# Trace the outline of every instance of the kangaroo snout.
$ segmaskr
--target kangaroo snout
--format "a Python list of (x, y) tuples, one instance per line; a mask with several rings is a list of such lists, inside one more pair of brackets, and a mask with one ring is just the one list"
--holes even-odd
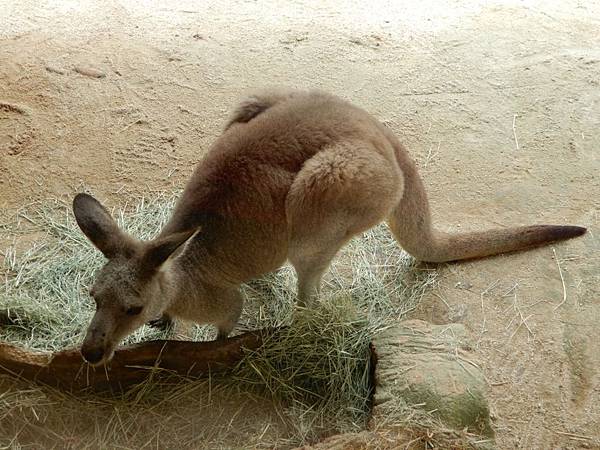
[(93, 364), (98, 364), (103, 360), (105, 352), (103, 348), (89, 348), (82, 345), (81, 353), (83, 357), (88, 363)]
[(97, 313), (88, 329), (80, 350), (82, 356), (87, 362), (93, 365), (97, 365), (104, 361), (108, 360), (111, 352), (110, 343), (107, 339), (107, 331), (102, 324), (103, 320)]

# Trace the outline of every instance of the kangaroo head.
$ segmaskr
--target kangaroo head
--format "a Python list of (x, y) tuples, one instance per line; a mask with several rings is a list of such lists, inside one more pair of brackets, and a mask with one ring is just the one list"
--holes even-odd
[(121, 230), (105, 208), (96, 199), (86, 194), (78, 194), (73, 201), (73, 210), (79, 227), (90, 240), (104, 255), (108, 260), (98, 273), (90, 293), (96, 304), (96, 312), (89, 326), (81, 348), (82, 354), (86, 361), (94, 365), (105, 363), (111, 359), (117, 346), (121, 340), (148, 321), (161, 315), (168, 305), (169, 300), (162, 291), (165, 263), (176, 250), (194, 234), (195, 230), (174, 234), (167, 237), (150, 241), (139, 241)]

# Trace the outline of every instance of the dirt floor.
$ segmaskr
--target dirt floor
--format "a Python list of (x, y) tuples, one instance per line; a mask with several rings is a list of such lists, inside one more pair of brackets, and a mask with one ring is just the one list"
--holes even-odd
[(441, 267), (442, 287), (429, 295), (418, 316), (439, 323), (462, 321), (471, 331), (482, 367), (491, 386), (490, 397), (499, 448), (592, 448), (600, 442), (600, 330), (600, 76), (600, 1), (541, 0), (360, 2), (356, 1), (156, 1), (0, 0), (0, 206), (6, 214), (27, 201), (73, 195), (83, 184), (110, 205), (120, 204), (136, 193), (182, 188), (193, 167), (221, 130), (228, 111), (240, 96), (252, 88), (276, 85), (301, 88), (318, 87), (340, 95), (366, 108), (394, 130), (418, 161), (429, 192), (435, 220), (441, 230), (457, 231), (533, 223), (567, 223), (587, 226), (590, 232), (580, 239), (516, 255)]

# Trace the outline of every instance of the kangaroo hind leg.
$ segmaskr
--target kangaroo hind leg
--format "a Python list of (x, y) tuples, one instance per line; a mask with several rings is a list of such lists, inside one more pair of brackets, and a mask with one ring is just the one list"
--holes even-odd
[(286, 200), (286, 210), (290, 236), (288, 256), (298, 275), (298, 296), (300, 305), (310, 304), (318, 294), (321, 279), (338, 250), (355, 235), (377, 224), (387, 217), (401, 195), (402, 181), (398, 167), (390, 163), (378, 152), (368, 144), (360, 142), (337, 143), (322, 150), (306, 162), (294, 181)]

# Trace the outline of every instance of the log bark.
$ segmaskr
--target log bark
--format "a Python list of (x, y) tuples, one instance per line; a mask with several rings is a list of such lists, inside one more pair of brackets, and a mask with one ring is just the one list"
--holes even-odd
[(167, 340), (157, 340), (121, 347), (116, 350), (114, 357), (108, 365), (95, 368), (85, 363), (78, 349), (69, 349), (57, 352), (35, 352), (5, 343), (0, 343), (0, 374), (8, 374), (24, 379), (73, 391), (88, 389), (95, 391), (122, 391), (147, 379), (150, 375), (162, 377), (172, 375), (195, 378), (231, 370), (240, 362), (247, 350), (254, 350), (261, 346), (266, 330), (249, 332), (225, 340), (208, 342), (198, 342)]

